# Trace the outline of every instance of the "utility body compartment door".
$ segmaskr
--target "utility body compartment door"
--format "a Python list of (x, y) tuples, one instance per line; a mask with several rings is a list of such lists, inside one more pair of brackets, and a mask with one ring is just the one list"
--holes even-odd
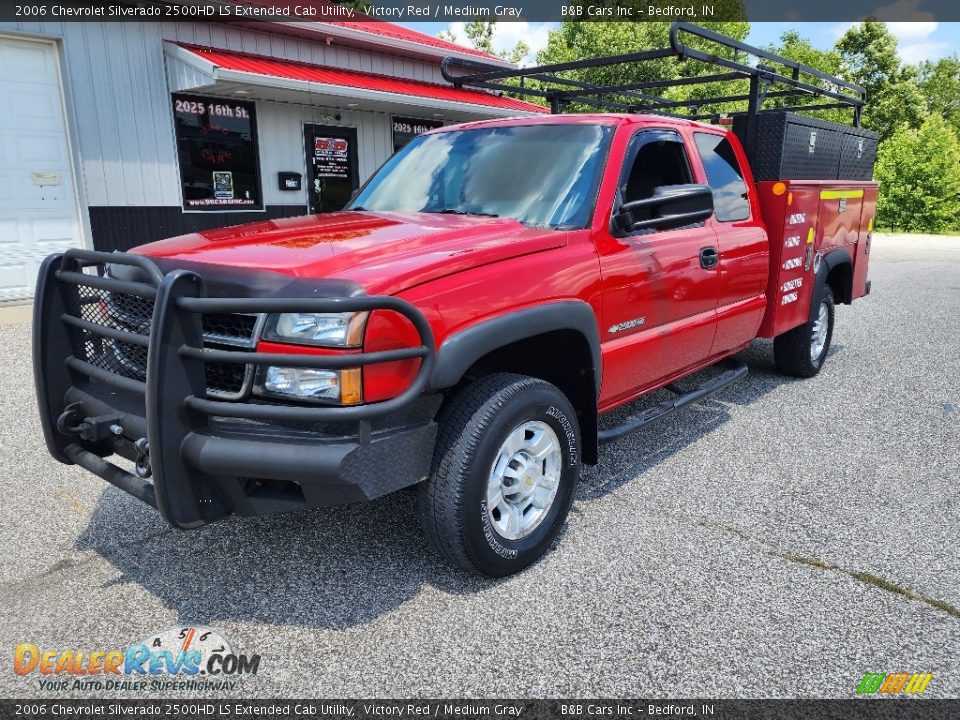
[[(837, 262), (835, 253), (842, 253), (853, 261), (852, 300), (864, 294), (867, 268), (866, 256), (875, 203), (877, 184), (870, 182), (846, 181), (766, 181), (758, 184), (758, 193), (763, 214), (770, 236), (770, 285), (767, 295), (767, 309), (758, 334), (762, 337), (775, 337), (808, 321), (817, 273), (824, 260)], [(838, 292), (837, 302), (845, 301), (839, 287), (833, 289)]]
[(861, 212), (861, 218), (857, 241), (856, 251), (853, 255), (854, 259), (854, 266), (852, 296), (854, 300), (865, 295), (869, 268), (869, 258), (871, 247), (877, 197), (877, 186), (865, 188)]

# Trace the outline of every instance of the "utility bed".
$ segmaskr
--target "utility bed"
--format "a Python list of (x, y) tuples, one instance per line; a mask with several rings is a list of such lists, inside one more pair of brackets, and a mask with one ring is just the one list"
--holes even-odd
[(878, 187), (876, 182), (796, 180), (758, 182), (757, 187), (761, 210), (769, 236), (770, 287), (768, 291), (768, 306), (757, 336), (771, 338), (807, 322), (815, 276), (824, 257), (848, 256), (852, 266), (851, 296), (835, 298), (839, 302), (848, 303), (869, 293), (866, 257), (869, 253)]

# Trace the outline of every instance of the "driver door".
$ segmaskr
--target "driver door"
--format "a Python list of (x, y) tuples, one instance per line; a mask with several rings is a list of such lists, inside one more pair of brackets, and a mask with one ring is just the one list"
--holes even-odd
[[(712, 228), (702, 222), (676, 229), (617, 231), (611, 221), (598, 244), (603, 288), (603, 326), (600, 331), (605, 357), (601, 405), (607, 407), (627, 401), (703, 362), (710, 354), (717, 323), (716, 314), (719, 273), (717, 238)], [(683, 137), (677, 131), (648, 129), (637, 132), (627, 146), (613, 211), (626, 202), (652, 196), (655, 187), (702, 182), (694, 176)]]

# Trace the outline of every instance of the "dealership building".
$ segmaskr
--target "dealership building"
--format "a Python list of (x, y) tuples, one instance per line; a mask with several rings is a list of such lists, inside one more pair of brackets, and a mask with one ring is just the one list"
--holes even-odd
[(196, 230), (342, 208), (352, 193), (389, 155), (421, 131), (453, 122), (537, 113), (543, 109), (520, 100), (446, 84), (439, 71), (442, 58), (452, 56), (511, 67), (506, 61), (386, 22), (117, 22), (0, 22), (0, 302), (31, 298), (38, 265), (44, 256), (76, 246), (113, 251)]

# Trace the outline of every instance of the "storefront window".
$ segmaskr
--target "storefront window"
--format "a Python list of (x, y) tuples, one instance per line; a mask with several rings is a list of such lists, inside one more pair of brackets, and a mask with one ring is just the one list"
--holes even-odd
[(210, 211), (239, 210), (259, 210), (263, 208), (259, 170), (254, 103), (216, 98), (173, 95), (175, 129), (184, 209)]
[(400, 117), (392, 117), (393, 129), (393, 148), (395, 152), (403, 147), (415, 137), (429, 130), (442, 127), (444, 122), (439, 121)]

